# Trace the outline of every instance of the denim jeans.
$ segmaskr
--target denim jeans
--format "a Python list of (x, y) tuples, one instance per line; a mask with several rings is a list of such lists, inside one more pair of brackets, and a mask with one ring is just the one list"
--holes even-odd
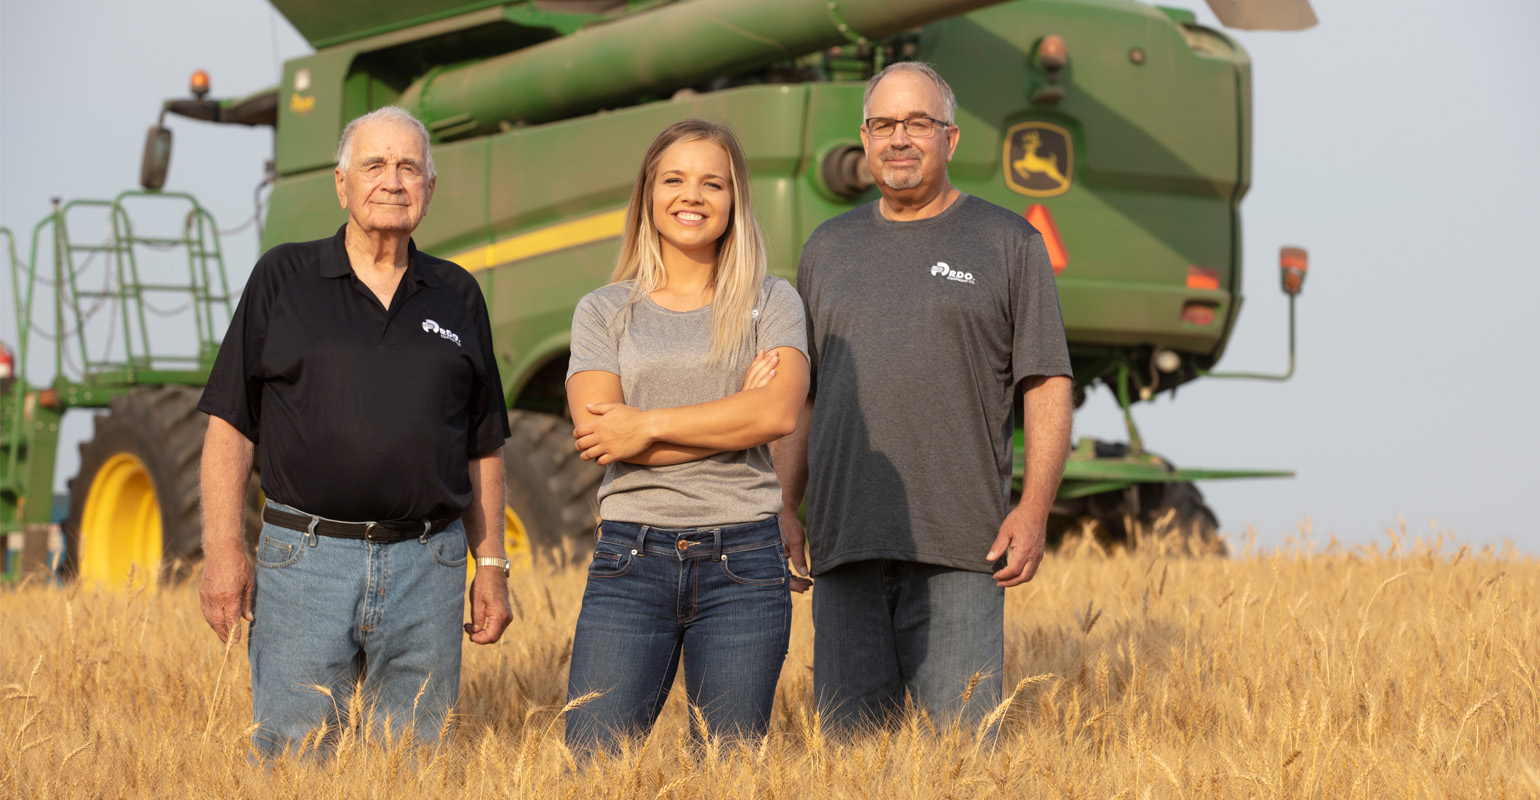
[(579, 753), (601, 748), (613, 751), (622, 736), (646, 734), (666, 701), (682, 654), (688, 700), (702, 710), (711, 735), (759, 737), (767, 731), (776, 685), (789, 642), (790, 602), (786, 562), (776, 517), (757, 522), (716, 528), (670, 530), (623, 522), (602, 522), (589, 572), (574, 640), (568, 687), (569, 700), (597, 691), (604, 694), (569, 712), (566, 724), (567, 745)]
[[(870, 560), (844, 564), (819, 575), (813, 593), (814, 651), (814, 691), (828, 729), (848, 735), (868, 726), (889, 724), (903, 708), (906, 689), (935, 722), (948, 724), (958, 718), (969, 731), (1000, 703), (1002, 689), (1004, 645), (1004, 591), (989, 574), (907, 561)], [(983, 675), (965, 706), (961, 700), (973, 675)]]
[[(324, 722), (330, 731), (320, 751), (327, 752), (341, 724), (371, 724), (398, 737), (410, 727), (419, 743), (437, 744), (446, 716), (458, 699), (467, 550), (464, 526), (458, 519), (438, 534), (386, 544), (313, 535), (269, 524), (263, 526), (256, 556), (256, 583), (249, 640), (255, 730), (251, 738), (259, 754), (270, 757), (296, 748), (305, 737)], [(347, 720), (347, 710), (360, 677), (366, 719)], [(295, 509), (269, 501), (270, 505), (291, 512)]]

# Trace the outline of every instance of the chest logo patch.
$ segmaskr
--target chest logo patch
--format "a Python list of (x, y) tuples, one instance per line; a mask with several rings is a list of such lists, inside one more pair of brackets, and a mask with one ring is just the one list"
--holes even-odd
[(948, 280), (969, 284), (975, 284), (975, 276), (970, 272), (965, 272), (952, 269), (946, 262), (938, 262), (929, 268), (930, 274), (933, 276), (943, 277)]
[(443, 339), (451, 341), (458, 347), (462, 346), (459, 336), (448, 329), (442, 327), (435, 321), (431, 319), (425, 319), (422, 323), (422, 328), (425, 332), (436, 333)]

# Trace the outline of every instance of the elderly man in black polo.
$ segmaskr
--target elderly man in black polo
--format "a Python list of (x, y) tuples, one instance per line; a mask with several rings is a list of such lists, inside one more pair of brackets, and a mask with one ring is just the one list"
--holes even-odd
[[(410, 238), (431, 201), (436, 179), (426, 129), (405, 110), (388, 106), (356, 119), (342, 132), (335, 175), (337, 197), (350, 218), (330, 239), (276, 246), (256, 263), (198, 406), (210, 415), (202, 462), (205, 569), (200, 590), (203, 615), (223, 641), (239, 638), (239, 619), (249, 620), (255, 745), (264, 756), (289, 751), (325, 724), (320, 751), (325, 752), (353, 692), (361, 690), (375, 725), (388, 723), (397, 737), (410, 728), (418, 742), (437, 742), (457, 701), (467, 550), (479, 564), (471, 587), (472, 620), (463, 629), (478, 645), (496, 642), (511, 619), (504, 540), (502, 445), (509, 433), (484, 299), (475, 280), (459, 266), (418, 251)], [(258, 442), (266, 504), (253, 572), (241, 530), (243, 495)]]

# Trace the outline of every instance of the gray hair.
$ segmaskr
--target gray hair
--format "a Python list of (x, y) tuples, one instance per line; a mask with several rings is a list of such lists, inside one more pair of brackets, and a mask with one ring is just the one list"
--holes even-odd
[(405, 109), (398, 106), (384, 106), (354, 119), (343, 129), (336, 154), (337, 165), (345, 171), (350, 167), (353, 136), (358, 129), (370, 123), (388, 121), (405, 126), (415, 131), (421, 138), (426, 159), (425, 167), (428, 179), (434, 179), (436, 175), (430, 144), (429, 134), (423, 123)]
[(862, 113), (863, 124), (868, 115), (869, 101), (878, 84), (892, 73), (901, 72), (912, 72), (921, 74), (931, 80), (942, 96), (944, 121), (950, 124), (956, 124), (956, 100), (955, 95), (949, 85), (933, 67), (927, 63), (919, 61), (900, 61), (889, 64), (867, 82), (863, 96)]

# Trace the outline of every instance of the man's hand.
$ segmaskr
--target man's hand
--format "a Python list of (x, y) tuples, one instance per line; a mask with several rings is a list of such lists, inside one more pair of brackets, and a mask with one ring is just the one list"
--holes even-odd
[(775, 373), (775, 369), (779, 359), (779, 353), (774, 351), (768, 353), (760, 349), (747, 371), (741, 391), (747, 391), (768, 386)]
[(252, 596), (254, 581), (252, 568), (241, 551), (207, 555), (200, 585), (200, 603), (205, 619), (222, 642), (232, 644), (239, 641), (241, 634), (238, 619), (253, 621)]
[(808, 576), (808, 566), (804, 548), (805, 538), (804, 526), (798, 518), (795, 509), (782, 511), (779, 518), (783, 542), (792, 570), (789, 587), (791, 591), (801, 593), (812, 587), (813, 583)]
[(650, 433), (645, 412), (621, 403), (586, 404), (586, 409), (594, 418), (577, 426), (574, 430), (576, 449), (580, 452), (582, 460), (596, 460), (598, 464), (603, 465), (637, 456), (653, 444), (655, 440)]
[(484, 645), (497, 642), (513, 618), (508, 593), (506, 576), (499, 567), (479, 567), (476, 572), (469, 593), (471, 608), (471, 621), (462, 626), (472, 642)]
[(1008, 554), (1007, 565), (992, 576), (1000, 587), (1011, 587), (1033, 580), (1044, 554), (1046, 538), (1046, 519), (1033, 519), (1033, 515), (1019, 506), (1009, 513), (1001, 525), (996, 539), (986, 557), (991, 563)]

